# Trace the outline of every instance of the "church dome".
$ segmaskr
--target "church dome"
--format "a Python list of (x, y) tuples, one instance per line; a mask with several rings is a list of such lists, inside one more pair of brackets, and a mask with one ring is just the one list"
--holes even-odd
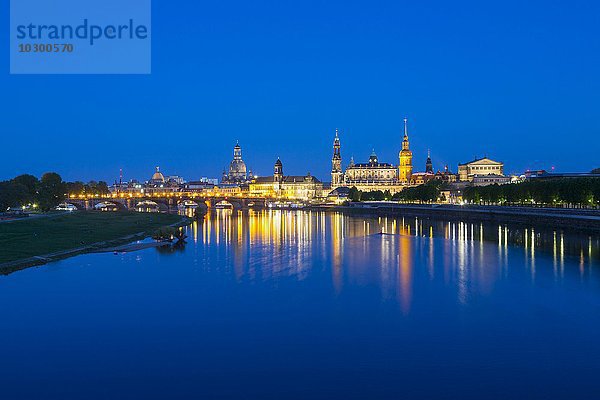
[(165, 180), (164, 176), (163, 175), (160, 171), (158, 166), (157, 165), (155, 173), (152, 176), (151, 180), (153, 181), (157, 181), (164, 182)]
[(229, 169), (229, 175), (233, 177), (237, 177), (246, 176), (247, 168), (244, 161), (241, 159), (235, 159), (231, 161)]
[(233, 150), (233, 159), (230, 163), (228, 172), (224, 174), (223, 181), (230, 183), (237, 183), (245, 181), (247, 178), (247, 168), (245, 163), (242, 159), (242, 147), (237, 142)]

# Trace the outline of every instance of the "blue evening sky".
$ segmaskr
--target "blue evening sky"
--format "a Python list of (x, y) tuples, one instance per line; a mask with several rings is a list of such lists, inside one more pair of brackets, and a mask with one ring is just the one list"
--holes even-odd
[[(485, 154), (506, 163), (506, 173), (556, 166), (556, 171), (587, 171), (600, 166), (600, 1), (587, 1), (209, 1), (153, 1), (152, 75), (9, 75), (8, 29), (0, 29), (0, 92), (1, 180), (22, 173), (39, 174), (53, 170), (69, 180), (101, 179), (113, 182), (122, 167), (126, 178), (148, 179), (157, 164), (167, 174), (179, 174), (187, 178), (218, 177), (231, 159), (232, 147), (239, 138), (246, 163), (261, 175), (271, 174), (275, 159), (281, 157), (286, 175), (310, 173), (329, 181), (331, 146), (335, 128), (340, 128), (344, 166), (352, 154), (357, 162), (366, 160), (374, 147), (381, 161), (396, 163), (401, 143), (402, 118), (407, 117), (416, 171), (423, 170), (428, 147), (436, 170), (447, 164), (456, 172), (457, 164)], [(5, 1), (0, 18), (8, 26), (8, 5)]]

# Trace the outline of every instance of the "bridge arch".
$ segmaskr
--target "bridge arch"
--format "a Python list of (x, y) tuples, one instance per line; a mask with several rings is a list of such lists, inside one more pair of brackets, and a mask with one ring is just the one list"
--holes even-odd
[(153, 200), (150, 200), (147, 199), (136, 202), (135, 209), (138, 211), (144, 211), (148, 212), (157, 211), (168, 211), (169, 208), (167, 204)]
[(123, 204), (119, 202), (111, 201), (102, 201), (104, 202), (99, 202), (94, 205), (93, 208), (94, 210), (107, 211), (118, 211), (127, 210), (127, 207)]

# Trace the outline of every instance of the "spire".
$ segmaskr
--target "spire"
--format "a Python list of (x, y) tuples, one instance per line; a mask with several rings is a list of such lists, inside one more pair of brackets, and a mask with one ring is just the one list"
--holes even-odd
[(337, 128), (335, 130), (335, 135), (333, 144), (335, 148), (340, 146), (339, 132)]
[(426, 172), (433, 173), (433, 169), (432, 162), (430, 155), (430, 149), (428, 149), (428, 154), (426, 162)]
[(407, 122), (407, 118), (404, 118), (404, 137), (406, 138), (408, 137)]

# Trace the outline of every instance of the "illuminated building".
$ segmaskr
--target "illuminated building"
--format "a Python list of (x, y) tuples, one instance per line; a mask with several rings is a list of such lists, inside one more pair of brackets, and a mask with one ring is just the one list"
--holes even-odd
[(504, 184), (511, 183), (511, 177), (509, 176), (494, 174), (487, 174), (483, 175), (475, 174), (472, 179), (471, 182), (473, 186), (485, 186), (494, 184), (498, 184), (500, 185)]
[(183, 185), (186, 183), (184, 178), (180, 176), (176, 175), (170, 175), (172, 176), (168, 176), (164, 179), (168, 182), (176, 183), (178, 185)]
[(339, 187), (335, 189), (328, 193), (327, 197), (327, 201), (332, 202), (339, 204), (344, 203), (344, 202), (349, 200), (350, 198), (350, 193), (351, 189), (347, 187)]
[(366, 163), (355, 163), (352, 157), (345, 171), (342, 170), (341, 146), (337, 130), (333, 145), (333, 150), (331, 180), (332, 180), (331, 188), (335, 189), (338, 187), (355, 187), (359, 190), (364, 191), (380, 190), (384, 191), (388, 190), (392, 193), (400, 192), (406, 186), (411, 185), (412, 168), (412, 153), (409, 147), (407, 123), (407, 119), (404, 119), (404, 132), (402, 144), (402, 149), (399, 153), (399, 165), (397, 166), (390, 163), (380, 162), (374, 150)]
[(170, 179), (166, 179), (160, 170), (161, 169), (157, 166), (155, 171), (151, 178), (143, 185), (141, 189), (141, 193), (149, 194), (156, 193), (173, 192), (177, 192), (180, 190), (180, 186), (179, 181), (183, 182), (183, 178), (177, 177), (177, 180)]
[(200, 180), (201, 181), (191, 181), (186, 183), (183, 188), (187, 192), (203, 192), (209, 190), (213, 190), (217, 183)]
[(412, 186), (416, 186), (424, 184), (434, 179), (435, 179), (435, 174), (434, 174), (430, 172), (417, 172), (412, 174), (411, 173), (410, 185)]
[(457, 175), (448, 170), (449, 169), (447, 165), (444, 167), (444, 171), (440, 171), (438, 170), (435, 175), (435, 179), (438, 179), (448, 183), (452, 183), (457, 181)]
[(222, 182), (228, 184), (243, 184), (248, 182), (252, 178), (251, 174), (247, 169), (246, 165), (242, 158), (242, 149), (238, 142), (234, 147), (233, 155), (233, 159), (230, 163), (228, 171), (224, 171), (222, 179)]
[(128, 182), (122, 182), (122, 173), (119, 182), (117, 182), (108, 189), (114, 194), (135, 195), (157, 194), (179, 192), (184, 187), (185, 181), (182, 177), (175, 175), (165, 178), (158, 165), (148, 181), (141, 183), (134, 179)]
[(410, 178), (410, 183), (412, 186), (416, 186), (424, 184), (436, 178), (436, 176), (433, 172), (433, 168), (432, 161), (430, 156), (430, 152), (428, 150), (428, 154), (425, 165), (426, 167), (425, 172), (420, 172), (412, 173), (411, 171)]
[(473, 181), (475, 176), (493, 175), (504, 176), (503, 169), (504, 163), (492, 160), (487, 157), (483, 157), (466, 163), (459, 164), (458, 169), (459, 181)]
[(335, 187), (340, 186), (343, 182), (342, 160), (341, 155), (341, 147), (337, 128), (336, 130), (335, 137), (333, 147), (334, 150), (332, 160), (332, 169), (331, 173), (332, 181), (332, 186)]
[(378, 158), (374, 150), (373, 150), (367, 163), (354, 163), (354, 160), (352, 159), (346, 170), (344, 180), (345, 184), (351, 186), (358, 184), (397, 184), (397, 179), (396, 168), (393, 164), (379, 162)]
[(405, 184), (409, 184), (411, 177), (413, 168), (412, 165), (412, 152), (409, 147), (409, 143), (407, 125), (407, 120), (405, 117), (404, 122), (404, 135), (402, 143), (402, 149), (399, 154), (398, 179), (400, 183)]
[(163, 174), (160, 172), (160, 168), (157, 166), (155, 171), (154, 173), (148, 182), (153, 185), (160, 185), (165, 183), (166, 181)]
[(600, 178), (600, 171), (598, 172), (595, 170), (589, 173), (581, 173), (573, 172), (559, 173), (555, 173), (552, 169), (552, 172), (548, 172), (545, 170), (528, 170), (522, 175), (523, 179), (532, 180), (532, 179), (541, 180), (561, 179), (570, 178)]
[(284, 175), (282, 161), (278, 158), (274, 165), (274, 174), (270, 176), (254, 178), (249, 184), (249, 193), (254, 196), (267, 197), (278, 197), (290, 199), (312, 199), (321, 196), (323, 191), (323, 183), (309, 173), (304, 176)]

